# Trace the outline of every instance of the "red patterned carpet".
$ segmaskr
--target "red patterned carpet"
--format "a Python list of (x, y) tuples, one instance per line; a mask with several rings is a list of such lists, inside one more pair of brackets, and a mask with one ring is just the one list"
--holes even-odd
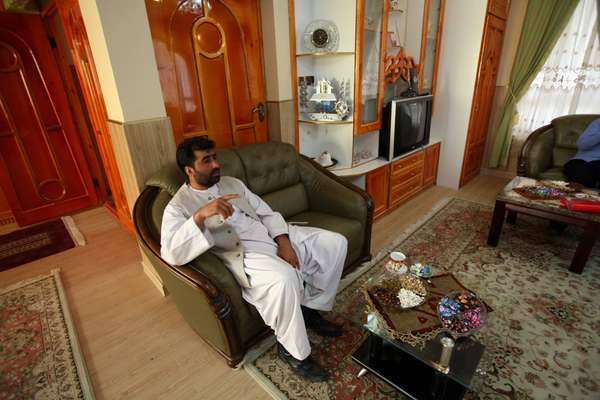
[[(492, 207), (454, 199), (401, 239), (393, 248), (452, 273), (466, 286), (478, 293), (495, 310), (490, 315), (488, 326), (477, 336), (487, 345), (485, 361), (481, 366), (485, 371), (484, 387), (476, 396), (482, 399), (600, 399), (600, 244), (597, 243), (582, 275), (571, 274), (567, 269), (575, 248), (577, 231), (570, 227), (562, 234), (552, 233), (546, 221), (519, 216), (516, 226), (504, 225), (499, 247), (493, 248), (486, 245)], [(351, 355), (365, 337), (361, 326), (365, 321), (365, 302), (359, 289), (369, 277), (383, 269), (382, 260), (339, 294), (331, 316), (345, 324), (345, 334), (340, 338), (331, 339), (310, 335), (313, 352), (333, 376), (327, 383), (313, 384), (295, 377), (286, 365), (278, 359), (274, 345), (246, 368), (280, 397), (292, 399), (387, 399), (404, 398), (370, 373), (357, 379), (359, 368), (351, 359)]]
[(51, 400), (82, 399), (89, 400), (94, 398), (69, 312), (57, 269), (50, 274), (18, 283), (7, 288), (0, 289), (0, 400), (19, 399), (38, 399)]
[(72, 239), (67, 228), (61, 219), (59, 219), (16, 231), (5, 235), (0, 235), (0, 271), (8, 269), (75, 247), (76, 245)]

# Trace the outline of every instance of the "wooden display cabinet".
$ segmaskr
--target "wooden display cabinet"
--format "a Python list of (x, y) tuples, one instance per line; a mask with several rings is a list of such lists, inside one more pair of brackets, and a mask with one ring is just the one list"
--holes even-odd
[(423, 174), (423, 187), (427, 187), (435, 184), (437, 179), (438, 166), (440, 150), (440, 143), (437, 143), (431, 146), (430, 146), (425, 149), (425, 154)]
[(435, 184), (437, 176), (440, 148), (440, 143), (438, 142), (411, 153), (391, 163), (371, 171), (366, 176), (366, 191), (373, 197), (375, 219), (394, 209), (425, 189)]
[(374, 212), (374, 218), (376, 218), (383, 214), (388, 208), (389, 184), (389, 164), (371, 171), (366, 175), (366, 189), (373, 199), (374, 207), (373, 214)]

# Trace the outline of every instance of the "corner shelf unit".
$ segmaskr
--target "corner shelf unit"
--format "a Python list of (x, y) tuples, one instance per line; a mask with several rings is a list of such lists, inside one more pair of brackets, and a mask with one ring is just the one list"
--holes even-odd
[[(309, 157), (316, 158), (324, 151), (329, 151), (339, 162), (333, 170), (351, 168), (368, 160), (360, 155), (370, 154), (373, 159), (377, 157), (378, 147), (378, 132), (381, 122), (381, 107), (383, 99), (383, 57), (385, 50), (386, 27), (388, 0), (289, 0), (290, 22), (290, 48), (292, 68), (292, 81), (295, 108), (296, 146), (299, 152)], [(299, 90), (299, 77), (312, 77), (315, 84), (321, 79), (325, 78), (335, 86), (344, 85), (346, 89), (345, 99), (350, 108), (350, 115), (345, 121), (312, 121), (305, 114), (308, 109), (304, 106), (312, 94), (309, 86), (309, 92), (301, 97)], [(338, 46), (335, 51), (311, 52), (304, 45), (305, 28), (314, 20), (328, 20), (336, 25), (338, 32)], [(363, 64), (371, 65), (367, 72), (371, 81), (363, 83)], [(375, 121), (360, 121), (361, 110), (366, 115), (376, 115)], [(366, 93), (361, 94), (363, 86), (373, 93), (373, 100), (368, 100)], [(365, 17), (365, 13), (373, 13), (379, 11), (379, 18)], [(368, 54), (365, 64), (362, 49), (366, 45)], [(360, 135), (367, 132), (363, 125), (368, 125), (373, 134)], [(378, 39), (378, 43), (372, 46), (373, 39)], [(379, 74), (373, 85), (373, 77)], [(374, 67), (368, 62), (377, 63)], [(379, 97), (377, 91), (374, 87), (379, 88)], [(366, 105), (361, 105), (362, 98)], [(368, 104), (368, 109), (362, 110)]]

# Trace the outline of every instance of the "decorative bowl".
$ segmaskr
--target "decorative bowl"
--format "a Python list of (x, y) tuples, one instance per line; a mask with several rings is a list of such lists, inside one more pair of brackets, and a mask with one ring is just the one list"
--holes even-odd
[(442, 298), (438, 304), (437, 309), (438, 315), (441, 322), (445, 329), (455, 338), (471, 335), (484, 327), (487, 319), (487, 310), (482, 300), (474, 293), (467, 291), (453, 291)]
[(390, 253), (388, 260), (385, 265), (386, 270), (391, 273), (405, 274), (408, 270), (408, 268), (405, 264), (406, 257), (403, 253), (394, 251)]

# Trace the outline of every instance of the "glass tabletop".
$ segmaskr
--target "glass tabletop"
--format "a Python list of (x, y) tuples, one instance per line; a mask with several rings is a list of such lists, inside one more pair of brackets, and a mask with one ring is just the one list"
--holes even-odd
[[(485, 354), (485, 345), (474, 336), (458, 338), (455, 342), (452, 351), (446, 375), (451, 379), (472, 390), (477, 391), (481, 385), (485, 374), (484, 370), (479, 367)], [(441, 339), (451, 337), (444, 332), (438, 334), (435, 338), (425, 342), (423, 346), (414, 346), (394, 338), (388, 334), (386, 330), (382, 328), (378, 317), (372, 313), (367, 314), (367, 322), (364, 326), (368, 331), (384, 340), (398, 349), (410, 355), (431, 367), (442, 371), (440, 364), (442, 352), (442, 346)]]
[[(485, 326), (478, 332), (472, 335), (455, 339), (447, 369), (440, 364), (443, 348), (441, 338), (452, 338), (449, 334), (443, 331), (439, 333), (432, 339), (426, 341), (420, 345), (413, 345), (393, 337), (389, 331), (389, 326), (382, 315), (378, 312), (369, 312), (364, 328), (374, 335), (382, 339), (397, 349), (411, 356), (432, 368), (444, 373), (451, 379), (468, 389), (478, 391), (482, 384), (485, 376), (486, 355), (485, 344), (481, 342), (485, 336)], [(364, 287), (367, 288), (396, 275), (384, 271), (380, 274), (375, 275), (366, 282)], [(435, 290), (430, 279), (423, 280), (429, 287), (432, 294)], [(439, 277), (443, 276), (434, 267), (433, 274)], [(413, 312), (411, 308), (401, 312)], [(427, 298), (437, 304), (436, 298), (432, 299)], [(430, 318), (438, 318), (432, 316), (429, 311)]]

